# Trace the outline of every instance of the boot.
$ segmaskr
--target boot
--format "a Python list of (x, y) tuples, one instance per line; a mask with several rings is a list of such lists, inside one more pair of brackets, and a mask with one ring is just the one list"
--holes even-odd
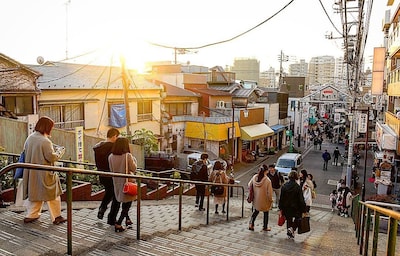
[(223, 214), (226, 213), (225, 208), (225, 202), (222, 206), (222, 212)]
[(216, 204), (215, 207), (215, 214), (219, 214), (218, 209), (218, 204)]

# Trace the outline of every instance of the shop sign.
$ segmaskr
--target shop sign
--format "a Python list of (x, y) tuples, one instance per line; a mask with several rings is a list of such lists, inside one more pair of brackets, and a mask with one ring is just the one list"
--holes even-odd
[(368, 119), (368, 115), (364, 113), (360, 113), (362, 114), (359, 114), (358, 131), (360, 133), (366, 133), (367, 131)]

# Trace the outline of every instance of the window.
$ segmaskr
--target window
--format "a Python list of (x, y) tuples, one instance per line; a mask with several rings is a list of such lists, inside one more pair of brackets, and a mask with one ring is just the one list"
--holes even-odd
[(141, 101), (137, 103), (138, 109), (138, 121), (151, 121), (152, 119), (152, 102), (150, 101)]
[(25, 116), (30, 114), (34, 114), (33, 107), (33, 97), (31, 96), (3, 96), (2, 100), (6, 109), (14, 113), (18, 116)]
[(55, 123), (55, 127), (57, 128), (70, 130), (76, 127), (80, 126), (84, 126), (84, 108), (83, 103), (70, 103), (72, 104), (65, 103), (67, 104), (47, 105), (40, 106), (39, 113), (40, 111), (40, 116), (47, 116), (53, 119)]
[(167, 103), (169, 104), (165, 104), (165, 106), (166, 112), (167, 112), (171, 115), (175, 116), (184, 115), (190, 115), (191, 113), (191, 103)]

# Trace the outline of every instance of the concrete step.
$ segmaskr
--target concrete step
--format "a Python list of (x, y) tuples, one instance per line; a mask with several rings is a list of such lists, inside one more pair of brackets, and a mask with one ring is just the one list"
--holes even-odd
[[(114, 233), (114, 227), (106, 224), (106, 216), (102, 221), (96, 218), (99, 203), (73, 203), (73, 255), (219, 255), (336, 255), (339, 246), (345, 244), (351, 245), (341, 255), (358, 255), (354, 229), (354, 225), (349, 217), (345, 219), (338, 216), (325, 207), (311, 207), (311, 232), (296, 236), (295, 240), (288, 240), (286, 236), (286, 227), (277, 226), (278, 213), (275, 208), (270, 211), (269, 224), (273, 231), (267, 232), (262, 232), (262, 213), (258, 217), (255, 224), (255, 231), (248, 230), (248, 223), (251, 213), (251, 205), (246, 203), (245, 217), (241, 219), (241, 201), (233, 197), (230, 206), (230, 221), (226, 223), (226, 215), (221, 214), (217, 215), (210, 210), (209, 225), (206, 225), (206, 213), (198, 211), (194, 206), (194, 197), (184, 197), (182, 211), (182, 231), (178, 231), (178, 202), (177, 198), (159, 201), (143, 201), (141, 213), (141, 240), (136, 240), (136, 226), (122, 233)], [(51, 223), (49, 213), (45, 210), (38, 221), (30, 224), (23, 224), (24, 213), (19, 211), (3, 210), (0, 213), (0, 255), (64, 255), (67, 251), (67, 225), (63, 224), (56, 226)], [(135, 220), (136, 212), (135, 202), (130, 211), (131, 218)], [(64, 205), (63, 216), (67, 216)], [(214, 208), (211, 200), (210, 209)]]
[[(183, 255), (187, 256), (202, 255), (216, 255), (220, 256), (237, 255), (311, 255), (358, 255), (358, 249), (354, 233), (354, 226), (350, 218), (342, 218), (331, 212), (324, 209), (311, 209), (311, 231), (305, 234), (297, 235), (294, 240), (287, 239), (286, 232), (286, 224), (282, 227), (277, 226), (277, 211), (271, 210), (269, 221), (273, 231), (267, 232), (262, 231), (262, 216), (260, 215), (256, 221), (255, 231), (248, 231), (248, 217), (234, 221), (217, 223), (206, 226), (201, 225), (184, 231), (165, 234), (160, 234), (145, 241), (132, 241), (126, 245), (119, 244), (105, 251), (92, 251), (86, 255), (123, 255), (126, 253), (136, 254), (145, 249), (150, 255)], [(336, 227), (341, 227), (341, 233), (336, 237), (330, 237), (331, 222)], [(336, 250), (338, 246), (345, 243), (351, 245), (350, 247), (346, 247), (345, 253), (337, 254), (342, 250)]]

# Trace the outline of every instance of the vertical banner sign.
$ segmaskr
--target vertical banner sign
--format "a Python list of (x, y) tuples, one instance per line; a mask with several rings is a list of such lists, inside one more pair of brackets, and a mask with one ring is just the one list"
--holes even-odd
[(31, 114), (33, 115), (29, 115), (27, 116), (28, 122), (28, 136), (34, 132), (34, 129), (36, 124), (38, 120), (38, 115), (36, 114)]
[(75, 143), (76, 147), (76, 161), (79, 162), (83, 162), (84, 160), (83, 142), (83, 135), (84, 135), (83, 131), (83, 127), (81, 126), (77, 127), (75, 127), (75, 135), (76, 139)]
[(339, 121), (340, 123), (341, 115), (340, 113), (339, 113), (335, 113), (334, 116), (334, 122), (338, 123)]
[(362, 113), (360, 114), (359, 115), (359, 119), (358, 132), (361, 133), (365, 133), (367, 132), (368, 118), (368, 114)]

